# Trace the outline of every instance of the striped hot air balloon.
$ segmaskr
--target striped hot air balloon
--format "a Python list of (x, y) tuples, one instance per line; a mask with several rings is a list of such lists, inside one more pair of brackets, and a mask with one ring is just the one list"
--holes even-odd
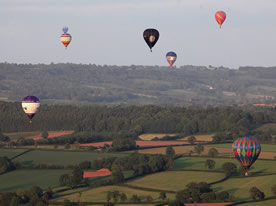
[(65, 48), (67, 48), (67, 47), (70, 43), (72, 39), (72, 37), (68, 32), (67, 34), (68, 30), (68, 27), (64, 27), (63, 30), (64, 33), (62, 34), (60, 38), (62, 43), (64, 44)]
[(220, 27), (220, 29), (222, 25), (226, 18), (226, 13), (223, 11), (218, 11), (217, 13), (216, 11), (215, 18)]
[(168, 62), (170, 65), (170, 67), (172, 67), (177, 58), (177, 56), (175, 52), (170, 51), (170, 53), (169, 51), (166, 55), (166, 58)]
[(35, 115), (37, 111), (40, 106), (40, 102), (38, 98), (34, 96), (27, 96), (23, 99), (22, 103), (22, 107), (25, 113), (26, 113), (30, 120), (29, 122), (32, 123), (32, 119)]
[(241, 164), (241, 165), (245, 170), (245, 176), (249, 175), (248, 174), (248, 171), (251, 166), (258, 158), (261, 152), (261, 146), (254, 137), (242, 137), (235, 140), (235, 141), (232, 146), (235, 157)]

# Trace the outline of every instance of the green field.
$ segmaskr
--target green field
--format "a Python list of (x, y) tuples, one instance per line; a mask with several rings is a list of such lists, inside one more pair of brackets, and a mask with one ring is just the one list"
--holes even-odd
[[(199, 170), (206, 169), (205, 167), (205, 163), (206, 159), (213, 159), (216, 163), (216, 167), (214, 168), (220, 170), (223, 163), (227, 162), (231, 162), (237, 165), (238, 169), (240, 166), (238, 160), (234, 159), (213, 158), (189, 157), (183, 157), (176, 160), (175, 160), (174, 164), (174, 168), (181, 169), (181, 168), (186, 169), (195, 169)], [(270, 160), (257, 160), (251, 167), (249, 171), (249, 172), (260, 173), (268, 173), (275, 172), (276, 174), (276, 161)]]
[[(261, 144), (262, 151), (265, 152), (276, 152), (276, 144)], [(226, 143), (224, 144), (212, 144), (208, 145), (209, 147), (222, 148), (230, 148), (231, 150), (232, 146), (232, 143)]]
[(35, 132), (25, 132), (11, 133), (6, 133), (5, 135), (9, 137), (11, 139), (16, 139), (21, 137), (25, 137), (23, 138), (35, 135), (42, 133), (37, 131)]
[(67, 165), (72, 165), (77, 164), (83, 161), (91, 161), (95, 160), (99, 158), (112, 157), (116, 156), (117, 157), (122, 157), (126, 155), (127, 154), (113, 153), (106, 153), (92, 152), (88, 152), (58, 151), (51, 151), (39, 150), (35, 150), (18, 157), (13, 161), (22, 162), (26, 165), (37, 164), (43, 164)]
[(214, 191), (227, 191), (234, 195), (235, 199), (241, 200), (245, 200), (249, 198), (249, 191), (251, 187), (255, 186), (263, 192), (264, 192), (266, 196), (272, 196), (271, 187), (276, 184), (276, 175), (270, 175), (266, 176), (252, 177), (234, 178), (231, 178), (221, 183), (219, 183), (213, 186)]
[[(103, 186), (105, 187), (101, 187), (93, 189), (89, 189), (89, 190), (81, 188), (63, 192), (59, 193), (57, 199), (55, 199), (59, 201), (59, 200), (63, 201), (64, 199), (68, 199), (74, 201), (78, 200), (79, 196), (78, 197), (78, 192), (82, 193), (80, 201), (86, 202), (95, 201), (106, 201), (106, 196), (108, 191), (113, 191), (118, 190), (116, 191), (124, 192), (127, 196), (129, 199), (132, 195), (137, 194), (144, 201), (145, 201), (145, 197), (149, 195), (152, 196), (153, 200), (157, 200), (159, 196), (159, 192), (153, 192), (136, 189), (120, 186)], [(173, 199), (175, 198), (175, 194), (167, 194), (168, 197)]]
[(70, 174), (72, 170), (52, 170), (48, 169), (42, 170), (43, 169), (39, 170), (18, 170), (7, 173), (0, 175), (0, 192), (16, 191), (17, 189), (28, 188), (29, 188), (34, 185), (36, 186), (40, 186), (41, 188), (45, 189), (50, 186), (52, 187), (60, 185), (59, 184), (59, 177), (63, 174)]
[(162, 172), (145, 176), (129, 182), (127, 183), (130, 185), (148, 188), (166, 190), (176, 191), (184, 189), (187, 184), (193, 181), (196, 182), (205, 182), (209, 183), (217, 181), (222, 179), (226, 176), (222, 173), (208, 172), (182, 171), (165, 171), (167, 172)]
[(25, 149), (0, 149), (0, 157), (3, 156), (7, 156), (5, 157), (11, 158), (27, 150)]

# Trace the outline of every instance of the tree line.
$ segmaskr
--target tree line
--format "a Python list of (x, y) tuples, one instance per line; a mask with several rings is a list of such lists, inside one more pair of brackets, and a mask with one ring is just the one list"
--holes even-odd
[[(188, 107), (166, 106), (165, 107), (152, 105), (142, 106), (118, 106), (114, 107), (100, 106), (81, 106), (81, 107), (69, 105), (42, 105), (34, 119), (33, 124), (29, 124), (19, 102), (8, 103), (6, 102), (0, 102), (0, 128), (2, 132), (31, 131), (46, 131), (69, 130), (74, 130), (76, 133), (66, 140), (61, 138), (57, 139), (46, 139), (47, 143), (59, 144), (66, 141), (71, 143), (76, 141), (84, 143), (88, 142), (110, 140), (116, 137), (136, 137), (140, 134), (145, 133), (176, 133), (185, 136), (200, 133), (230, 132), (233, 137), (237, 137), (251, 134), (259, 126), (266, 123), (276, 123), (276, 109), (271, 108), (263, 109), (252, 109), (236, 107)], [(5, 137), (0, 137), (1, 139), (5, 141)]]

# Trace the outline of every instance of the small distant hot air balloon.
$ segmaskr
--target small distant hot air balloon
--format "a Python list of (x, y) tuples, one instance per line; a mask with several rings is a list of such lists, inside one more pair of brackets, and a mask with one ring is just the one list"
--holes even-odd
[(170, 51), (170, 53), (169, 51), (166, 55), (166, 58), (168, 62), (170, 65), (170, 67), (172, 67), (177, 58), (177, 56), (175, 52)]
[(154, 47), (154, 46), (158, 40), (159, 38), (159, 34), (158, 30), (154, 29), (146, 29), (143, 33), (143, 35), (144, 39), (149, 47), (151, 52), (152, 52), (152, 47)]
[(29, 122), (32, 123), (32, 119), (35, 115), (40, 105), (40, 102), (38, 98), (34, 96), (27, 96), (23, 99), (22, 103), (22, 107), (25, 113), (26, 113), (30, 120)]
[(220, 27), (220, 29), (222, 25), (226, 18), (226, 13), (223, 11), (218, 11), (217, 13), (216, 11), (215, 18)]
[(245, 176), (248, 176), (248, 171), (251, 166), (258, 158), (261, 152), (261, 146), (254, 137), (242, 137), (235, 140), (235, 141), (232, 146), (235, 157), (241, 164), (241, 165), (245, 170)]
[(64, 27), (63, 30), (64, 33), (62, 34), (60, 38), (62, 43), (64, 44), (65, 48), (67, 48), (67, 47), (70, 43), (72, 39), (72, 37), (68, 32), (67, 34), (68, 30), (68, 27)]

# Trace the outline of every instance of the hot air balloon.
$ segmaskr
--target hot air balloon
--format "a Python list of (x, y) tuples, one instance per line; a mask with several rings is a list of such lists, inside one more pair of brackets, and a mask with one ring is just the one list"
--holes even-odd
[(175, 52), (170, 51), (170, 53), (169, 51), (166, 55), (166, 58), (168, 62), (170, 65), (170, 67), (172, 67), (177, 58), (177, 56)]
[(64, 27), (63, 30), (64, 33), (62, 34), (60, 38), (62, 43), (63, 43), (65, 47), (66, 49), (69, 44), (70, 44), (72, 37), (68, 32), (67, 34), (68, 30), (68, 27)]
[(154, 47), (154, 46), (158, 40), (159, 38), (159, 34), (158, 30), (154, 29), (146, 29), (143, 33), (143, 35), (144, 39), (149, 47), (151, 52), (152, 52), (152, 47)]
[(245, 170), (245, 176), (248, 176), (248, 170), (251, 166), (258, 158), (261, 152), (261, 146), (254, 137), (242, 137), (235, 140), (235, 141), (232, 146), (235, 157), (241, 164), (241, 165)]
[(26, 113), (30, 120), (29, 122), (32, 123), (32, 119), (35, 115), (40, 105), (40, 102), (38, 98), (34, 96), (27, 96), (23, 99), (22, 103), (22, 107), (25, 113)]
[(226, 18), (226, 13), (223, 11), (218, 11), (217, 13), (216, 11), (215, 18), (218, 23), (220, 27), (220, 29), (222, 25)]

